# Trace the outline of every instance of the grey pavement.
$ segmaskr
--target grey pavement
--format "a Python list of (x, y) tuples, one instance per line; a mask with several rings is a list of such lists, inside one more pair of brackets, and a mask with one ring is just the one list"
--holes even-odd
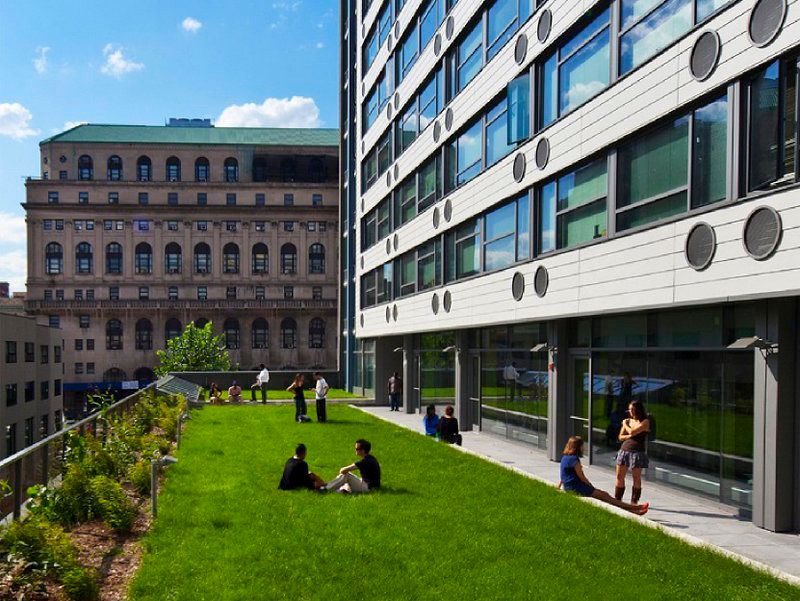
[[(644, 481), (642, 500), (650, 502), (650, 509), (646, 517), (641, 518), (593, 499), (585, 500), (608, 510), (657, 528), (670, 535), (699, 546), (706, 546), (800, 586), (800, 535), (770, 532), (754, 526), (750, 521), (739, 516), (736, 508), (720, 504), (659, 483)], [(478, 431), (465, 431), (462, 451), (473, 454), (534, 479), (556, 486), (559, 478), (558, 464), (549, 460), (543, 450)], [(422, 415), (402, 412), (390, 412), (386, 406), (362, 406), (358, 408), (376, 417), (422, 434)], [(606, 467), (592, 465), (585, 467), (586, 474), (595, 486), (614, 493), (614, 472)]]

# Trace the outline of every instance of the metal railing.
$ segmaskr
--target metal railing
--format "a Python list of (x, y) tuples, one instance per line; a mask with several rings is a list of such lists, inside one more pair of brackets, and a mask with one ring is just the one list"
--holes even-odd
[[(29, 498), (28, 489), (36, 484), (47, 485), (63, 474), (67, 450), (67, 435), (72, 432), (77, 432), (81, 435), (88, 432), (95, 436), (105, 437), (108, 433), (108, 423), (98, 411), (75, 423), (70, 425), (8, 457), (0, 461), (0, 479), (7, 482), (11, 490), (10, 494), (0, 501), (0, 515), (6, 517), (13, 515), (14, 520), (20, 517), (24, 505)], [(108, 416), (127, 413), (145, 393), (156, 390), (155, 383), (149, 385), (105, 408), (104, 415)]]

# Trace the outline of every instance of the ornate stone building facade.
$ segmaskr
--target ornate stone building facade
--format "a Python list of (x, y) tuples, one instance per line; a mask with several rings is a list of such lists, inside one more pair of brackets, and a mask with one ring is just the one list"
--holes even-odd
[(167, 126), (82, 125), (41, 142), (41, 176), (26, 181), (28, 272), (26, 310), (49, 317), (51, 326), (62, 328), (65, 341), (65, 392), (68, 400), (88, 389), (135, 387), (152, 379), (156, 352), (191, 321), (199, 324), (212, 321), (215, 332), (223, 334), (233, 362), (245, 370), (264, 362), (271, 368), (335, 368), (337, 343), (338, 136), (336, 130), (305, 129), (216, 128), (205, 122), (174, 120)]

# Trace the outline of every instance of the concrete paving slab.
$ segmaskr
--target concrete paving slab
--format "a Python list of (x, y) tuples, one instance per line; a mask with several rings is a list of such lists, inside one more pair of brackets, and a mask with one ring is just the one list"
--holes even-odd
[[(739, 515), (739, 510), (665, 485), (645, 481), (642, 501), (651, 502), (650, 511), (644, 519), (592, 499), (587, 501), (628, 518), (637, 520), (697, 546), (706, 546), (800, 586), (800, 535), (770, 532), (756, 527), (746, 518)], [(558, 464), (549, 460), (543, 450), (482, 432), (464, 431), (462, 451), (472, 454), (550, 485), (556, 485), (559, 478)], [(388, 407), (374, 406), (359, 406), (361, 410), (381, 419), (423, 434), (421, 415), (389, 411)], [(613, 491), (615, 478), (612, 469), (600, 466), (586, 466), (585, 472), (594, 485), (607, 491)]]

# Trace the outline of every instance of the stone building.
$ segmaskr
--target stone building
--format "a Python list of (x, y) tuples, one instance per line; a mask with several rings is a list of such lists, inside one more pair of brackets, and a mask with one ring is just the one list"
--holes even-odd
[(47, 317), (52, 326), (62, 328), (65, 341), (65, 387), (67, 402), (94, 388), (118, 389), (139, 387), (152, 379), (157, 350), (191, 321), (201, 324), (211, 320), (217, 333), (222, 333), (234, 364), (246, 369), (264, 362), (271, 368), (336, 367), (338, 185), (338, 134), (332, 129), (216, 128), (206, 120), (171, 120), (168, 126), (82, 125), (41, 141), (41, 177), (29, 178), (26, 184), (28, 271), (26, 310)]

